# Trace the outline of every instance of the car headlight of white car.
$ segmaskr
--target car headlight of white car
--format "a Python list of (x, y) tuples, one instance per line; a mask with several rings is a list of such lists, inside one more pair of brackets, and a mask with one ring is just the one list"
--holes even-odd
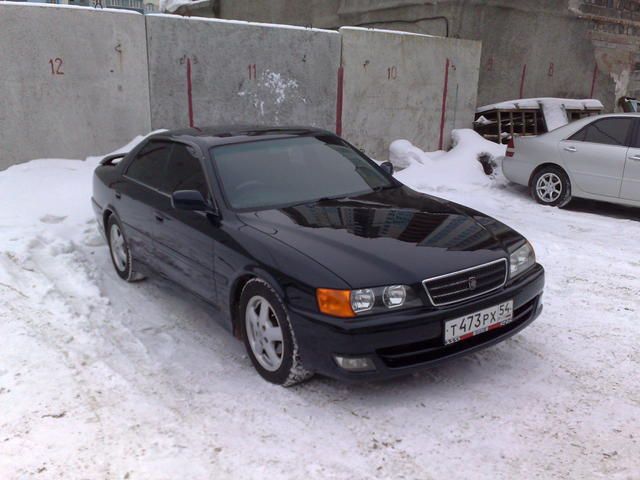
[(510, 277), (513, 278), (521, 274), (536, 264), (536, 260), (535, 253), (533, 248), (529, 242), (527, 242), (510, 255)]

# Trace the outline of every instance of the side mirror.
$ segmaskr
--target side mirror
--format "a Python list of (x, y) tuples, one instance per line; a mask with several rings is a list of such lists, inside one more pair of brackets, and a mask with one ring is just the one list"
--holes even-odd
[(384, 171), (390, 175), (393, 175), (394, 171), (394, 167), (392, 163), (388, 161), (381, 163), (380, 166)]
[(196, 190), (181, 190), (173, 192), (171, 199), (173, 209), (192, 211), (209, 211), (211, 209), (200, 192)]

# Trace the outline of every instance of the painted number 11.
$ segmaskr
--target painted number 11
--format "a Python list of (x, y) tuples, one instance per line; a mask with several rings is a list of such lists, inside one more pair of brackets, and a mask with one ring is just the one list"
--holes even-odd
[(249, 64), (247, 68), (248, 68), (249, 79), (251, 80), (255, 80), (257, 79), (257, 75), (256, 64)]

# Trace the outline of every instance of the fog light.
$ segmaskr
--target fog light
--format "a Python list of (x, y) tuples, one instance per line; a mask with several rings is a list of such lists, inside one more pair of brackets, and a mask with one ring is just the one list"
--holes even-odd
[(344, 357), (336, 355), (335, 354), (334, 358), (339, 367), (345, 370), (350, 371), (356, 372), (369, 371), (376, 370), (372, 360), (367, 357)]

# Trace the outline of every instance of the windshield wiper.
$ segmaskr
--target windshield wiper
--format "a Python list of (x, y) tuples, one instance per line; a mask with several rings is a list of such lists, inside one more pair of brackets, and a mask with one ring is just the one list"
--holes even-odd
[(374, 187), (372, 188), (373, 192), (379, 192), (384, 190), (397, 188), (397, 185), (379, 185), (381, 186)]

